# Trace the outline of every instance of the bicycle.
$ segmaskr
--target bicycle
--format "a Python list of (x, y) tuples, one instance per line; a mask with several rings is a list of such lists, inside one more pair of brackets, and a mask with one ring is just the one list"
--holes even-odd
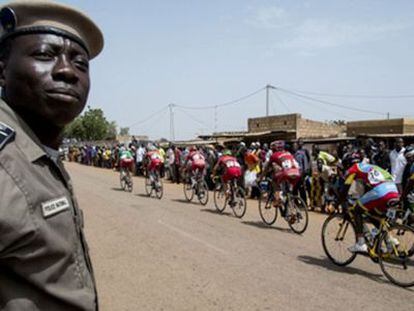
[(215, 207), (221, 214), (228, 205), (232, 209), (233, 213), (237, 218), (241, 218), (245, 215), (247, 208), (247, 203), (244, 190), (238, 183), (237, 179), (233, 179), (226, 184), (222, 183), (219, 177), (216, 177), (216, 181), (214, 191), (214, 201)]
[(124, 191), (131, 192), (132, 192), (133, 188), (133, 181), (129, 171), (128, 168), (125, 168), (121, 167), (120, 170), (120, 183), (121, 187)]
[(145, 177), (145, 187), (146, 193), (150, 198), (155, 191), (155, 194), (156, 198), (161, 199), (163, 196), (163, 184), (159, 171), (148, 171)]
[(185, 180), (183, 188), (185, 197), (188, 202), (192, 201), (196, 194), (197, 198), (202, 205), (206, 205), (208, 203), (209, 195), (209, 191), (207, 183), (205, 182), (203, 174), (197, 169), (195, 172), (193, 177), (188, 177), (183, 180)]
[(276, 200), (272, 178), (268, 178), (260, 183), (259, 186), (261, 190), (259, 201), (259, 211), (262, 221), (269, 226), (274, 224), (277, 218), (279, 210), (281, 215), (287, 222), (292, 231), (298, 234), (301, 234), (305, 232), (308, 226), (309, 219), (308, 214), (307, 207), (304, 201), (297, 195), (292, 195), (292, 185), (286, 182), (281, 184), (282, 193), (281, 203), (276, 206), (274, 204)]
[[(398, 202), (392, 201), (384, 218), (384, 215), (378, 216), (365, 213), (363, 216), (363, 228), (364, 238), (368, 248), (368, 253), (363, 255), (367, 256), (374, 262), (379, 264), (383, 273), (388, 280), (394, 284), (403, 287), (409, 287), (414, 286), (414, 229), (398, 222), (398, 214), (400, 211), (397, 207)], [(322, 233), (321, 238), (324, 251), (327, 256), (335, 265), (342, 266), (346, 266), (352, 263), (359, 253), (352, 253), (347, 249), (357, 242), (355, 227), (355, 220), (353, 212), (356, 204), (350, 204), (351, 208), (344, 208), (342, 212), (330, 215), (325, 221), (322, 227)], [(377, 223), (376, 227), (373, 223)]]

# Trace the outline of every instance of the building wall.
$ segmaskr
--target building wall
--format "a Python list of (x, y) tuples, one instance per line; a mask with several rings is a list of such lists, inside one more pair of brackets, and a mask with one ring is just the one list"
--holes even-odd
[(337, 137), (344, 136), (346, 131), (346, 127), (344, 126), (334, 125), (322, 122), (316, 121), (300, 118), (299, 123), (297, 134), (297, 138), (312, 138), (333, 137)]
[(253, 133), (257, 132), (272, 131), (296, 130), (297, 128), (298, 119), (301, 118), (301, 114), (290, 114), (286, 115), (281, 115), (265, 117), (253, 118), (248, 118), (248, 131)]
[[(361, 134), (404, 134), (404, 119), (392, 119), (388, 120), (375, 120), (359, 121), (347, 122), (347, 136), (355, 136)], [(408, 125), (407, 130), (413, 127), (414, 129), (414, 124)]]
[(324, 122), (314, 121), (302, 118), (301, 114), (290, 114), (286, 115), (281, 115), (257, 118), (252, 118), (248, 120), (248, 128), (249, 132), (278, 131), (291, 131), (295, 134), (288, 134), (289, 137), (284, 139), (310, 138), (319, 137), (335, 137), (343, 135), (346, 131), (343, 126), (332, 125)]
[(404, 130), (403, 128), (404, 134), (414, 134), (414, 120), (409, 119), (405, 119), (404, 122)]

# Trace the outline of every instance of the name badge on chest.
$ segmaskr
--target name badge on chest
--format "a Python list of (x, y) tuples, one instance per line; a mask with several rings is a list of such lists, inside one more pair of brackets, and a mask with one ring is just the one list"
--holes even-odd
[(45, 202), (41, 204), (44, 218), (47, 218), (55, 215), (61, 212), (69, 209), (70, 205), (68, 200), (65, 196), (60, 198), (56, 199)]

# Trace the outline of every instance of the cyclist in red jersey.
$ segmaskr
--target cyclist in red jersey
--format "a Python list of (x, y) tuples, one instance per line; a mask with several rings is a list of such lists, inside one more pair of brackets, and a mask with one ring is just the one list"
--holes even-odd
[(197, 172), (200, 174), (204, 175), (205, 170), (206, 166), (206, 161), (204, 155), (195, 147), (190, 147), (190, 152), (187, 157), (185, 163), (187, 177), (192, 178)]
[(237, 160), (232, 154), (230, 150), (225, 150), (222, 155), (213, 169), (212, 174), (213, 176), (217, 176), (217, 172), (220, 172), (221, 178), (223, 183), (227, 183), (235, 179), (239, 179), (242, 175), (242, 170), (240, 165)]
[(265, 166), (261, 175), (260, 180), (268, 174), (272, 172), (272, 177), (276, 193), (275, 197), (277, 201), (275, 204), (279, 203), (281, 187), (282, 183), (286, 182), (293, 187), (300, 181), (301, 175), (299, 165), (293, 155), (289, 151), (285, 150), (285, 142), (281, 140), (271, 142), (270, 146), (273, 152), (273, 153), (268, 162)]
[(145, 158), (147, 173), (160, 172), (161, 168), (163, 164), (163, 159), (160, 153), (155, 147), (151, 146), (150, 146), (146, 155)]

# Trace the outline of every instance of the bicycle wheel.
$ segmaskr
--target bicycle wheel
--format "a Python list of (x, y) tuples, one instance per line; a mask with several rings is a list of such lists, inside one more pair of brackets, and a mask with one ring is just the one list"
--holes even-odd
[(126, 189), (128, 192), (132, 192), (133, 188), (133, 181), (132, 177), (128, 177), (130, 178), (127, 178), (126, 185)]
[(155, 194), (158, 199), (161, 199), (163, 196), (163, 184), (162, 180), (158, 174), (155, 179), (155, 180), (153, 187), (154, 191), (155, 189)]
[(225, 210), (227, 203), (226, 195), (225, 191), (225, 187), (223, 184), (219, 183), (218, 182), (215, 186), (213, 195), (215, 208), (221, 213)]
[(357, 254), (349, 251), (348, 248), (356, 243), (356, 234), (354, 226), (351, 222), (344, 218), (344, 216), (339, 214), (332, 214), (324, 221), (322, 229), (322, 236), (321, 236), (323, 248), (329, 259), (335, 264), (339, 266), (345, 266), (351, 263), (355, 259)]
[(147, 195), (150, 196), (151, 196), (153, 189), (151, 180), (147, 175), (145, 178), (145, 190)]
[(191, 183), (191, 180), (189, 183), (186, 181), (184, 181), (183, 188), (185, 197), (187, 201), (191, 202), (193, 200), (195, 193), (194, 188)]
[(121, 187), (125, 192), (126, 188), (126, 176), (123, 170), (121, 168), (120, 175), (120, 185)]
[(206, 205), (208, 203), (209, 195), (208, 186), (206, 182), (204, 181), (200, 182), (199, 182), (197, 186), (198, 188), (197, 192), (197, 196), (199, 201), (202, 205)]
[(304, 201), (300, 197), (296, 196), (290, 196), (287, 207), (288, 207), (289, 218), (288, 222), (289, 226), (295, 233), (300, 234), (304, 233), (306, 231), (308, 224), (308, 220), (309, 222), (307, 207)]
[(244, 190), (240, 187), (236, 187), (234, 195), (234, 200), (232, 208), (233, 212), (236, 217), (241, 218), (245, 215), (247, 207), (246, 199)]
[(377, 251), (379, 258), (379, 262), (381, 269), (384, 274), (392, 283), (402, 287), (409, 287), (414, 286), (414, 229), (408, 226), (397, 224), (393, 225), (385, 232), (380, 236)]
[(273, 201), (269, 196), (270, 192), (261, 192), (259, 199), (259, 212), (262, 220), (265, 224), (270, 225), (274, 224), (277, 218), (278, 213), (278, 209), (274, 206), (272, 201)]

